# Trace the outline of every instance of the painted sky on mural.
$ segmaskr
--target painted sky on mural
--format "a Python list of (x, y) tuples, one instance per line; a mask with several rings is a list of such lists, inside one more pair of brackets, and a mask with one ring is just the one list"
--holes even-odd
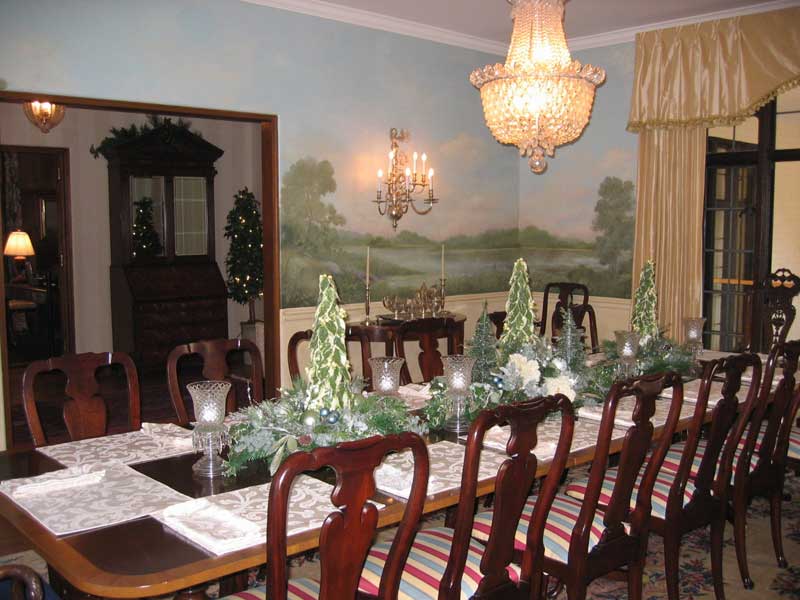
[(637, 142), (637, 135), (626, 132), (633, 79), (635, 45), (629, 43), (572, 53), (575, 59), (605, 68), (607, 73), (606, 83), (598, 89), (592, 116), (589, 125), (579, 139), (571, 145), (558, 148), (544, 175), (536, 176), (520, 159), (520, 226), (536, 225), (554, 233), (590, 240), (596, 235), (591, 228), (598, 188), (605, 177), (612, 176), (635, 182)]

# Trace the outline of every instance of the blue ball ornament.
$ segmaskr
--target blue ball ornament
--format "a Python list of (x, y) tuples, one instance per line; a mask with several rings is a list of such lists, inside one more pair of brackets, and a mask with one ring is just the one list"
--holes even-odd
[(324, 407), (320, 409), (320, 415), (324, 420), (330, 413), (331, 412), (329, 408)]
[(327, 423), (332, 425), (338, 422), (340, 417), (339, 411), (333, 410), (326, 416)]

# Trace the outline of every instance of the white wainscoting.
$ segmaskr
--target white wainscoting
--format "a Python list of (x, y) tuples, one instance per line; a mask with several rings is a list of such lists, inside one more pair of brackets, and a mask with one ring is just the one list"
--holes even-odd
[[(507, 292), (485, 293), (447, 297), (447, 310), (466, 315), (465, 339), (469, 340), (473, 334), (476, 322), (482, 309), (484, 301), (488, 302), (489, 311), (504, 310)], [(615, 330), (627, 328), (629, 320), (630, 300), (626, 299), (592, 297), (591, 302), (597, 315), (599, 340), (611, 339)], [(281, 382), (286, 386), (290, 380), (288, 369), (287, 350), (288, 340), (295, 332), (312, 328), (315, 307), (281, 309), (280, 321), (281, 351)], [(364, 304), (349, 304), (344, 306), (350, 321), (357, 321), (364, 318)], [(354, 373), (361, 374), (360, 350), (357, 344), (350, 344), (348, 349)], [(302, 373), (308, 359), (308, 344), (302, 344), (299, 349), (299, 362)], [(413, 380), (419, 380), (421, 376), (415, 360), (411, 358), (409, 366)], [(388, 312), (378, 303), (372, 303), (370, 311), (373, 316)], [(382, 344), (373, 344), (373, 356), (382, 356), (385, 352)], [(418, 353), (410, 342), (406, 349), (406, 356), (415, 357)], [(534, 297), (538, 307), (542, 307), (542, 293), (535, 293)], [(551, 295), (551, 302), (555, 303), (556, 297)], [(445, 352), (447, 348), (443, 345), (440, 351)]]

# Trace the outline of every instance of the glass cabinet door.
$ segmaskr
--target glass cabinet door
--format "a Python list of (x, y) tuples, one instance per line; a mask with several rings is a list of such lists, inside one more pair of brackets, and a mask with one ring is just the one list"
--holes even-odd
[(175, 256), (195, 256), (208, 254), (208, 229), (207, 216), (206, 177), (179, 177), (175, 176), (173, 185), (174, 195), (175, 250)]
[(163, 176), (130, 176), (131, 218), (131, 253), (133, 258), (145, 258), (149, 256), (165, 256), (165, 231), (166, 227), (165, 198), (165, 182)]

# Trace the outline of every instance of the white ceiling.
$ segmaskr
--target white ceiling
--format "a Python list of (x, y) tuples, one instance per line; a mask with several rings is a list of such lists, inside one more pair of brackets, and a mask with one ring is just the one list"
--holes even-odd
[[(510, 38), (511, 29), (510, 8), (507, 0), (244, 0), (252, 3), (272, 6), (323, 17), (479, 49), (504, 53)], [(800, 4), (799, 0), (567, 0), (565, 27), (570, 42), (575, 48), (596, 46), (631, 40), (636, 32), (703, 20), (776, 9)]]

